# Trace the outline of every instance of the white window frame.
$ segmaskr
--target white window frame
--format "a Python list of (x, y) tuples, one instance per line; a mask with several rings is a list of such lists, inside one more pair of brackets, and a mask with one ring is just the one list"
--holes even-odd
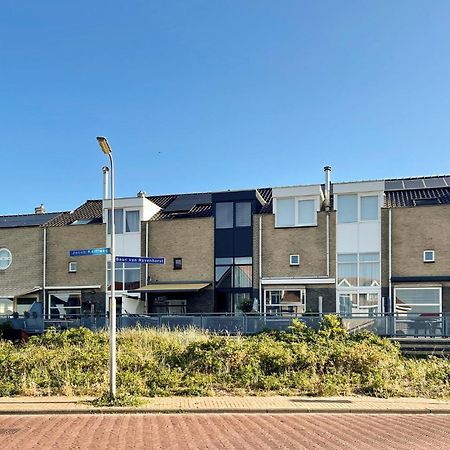
[[(136, 234), (141, 232), (141, 213), (139, 209), (124, 209), (123, 218), (124, 223), (123, 226), (123, 234), (128, 234), (126, 235), (132, 234)], [(136, 231), (127, 231), (126, 228), (127, 224), (127, 220), (126, 218), (128, 213), (137, 213), (138, 215), (138, 230)]]
[(5, 266), (7, 267), (0, 267), (0, 271), (2, 271), (6, 270), (11, 266), (13, 259), (12, 252), (7, 248), (0, 248), (0, 251), (4, 251), (8, 254), (7, 258), (3, 259), (1, 259), (10, 262)]
[[(394, 302), (397, 296), (397, 291), (406, 290), (429, 290), (431, 289), (436, 290), (436, 288), (439, 292), (439, 313), (442, 313), (442, 286), (423, 286), (417, 285), (413, 287), (399, 287), (395, 286), (394, 289)], [(428, 306), (431, 304), (422, 303), (424, 304), (413, 304), (416, 306)], [(394, 308), (395, 308), (395, 304), (394, 304)]]
[[(424, 250), (423, 255), (423, 262), (426, 263), (434, 263), (435, 261), (435, 250)], [(426, 256), (427, 253), (430, 253), (432, 255), (432, 259), (427, 259)]]
[[(274, 199), (275, 203), (274, 205), (275, 207), (274, 211), (275, 217), (275, 228), (283, 228), (306, 227), (317, 226), (317, 217), (319, 209), (319, 200), (318, 196), (291, 196), (289, 197), (278, 197)], [(294, 200), (294, 224), (290, 225), (278, 225), (278, 206), (277, 204), (278, 200), (287, 200), (289, 199)], [(313, 223), (301, 224), (298, 222), (299, 214), (298, 201), (311, 200), (315, 201), (314, 202), (315, 214), (315, 219)]]
[(76, 273), (77, 271), (77, 262), (75, 261), (70, 261), (68, 265), (68, 273)]
[[(267, 309), (267, 306), (278, 305), (292, 306), (301, 305), (303, 308), (303, 313), (306, 309), (306, 301), (307, 303), (306, 294), (306, 288), (302, 287), (303, 288), (291, 288), (287, 289), (272, 287), (273, 288), (264, 289), (263, 297), (263, 301), (264, 313)], [(266, 297), (268, 292), (291, 292), (289, 291), (300, 292), (300, 296), (301, 302), (293, 302), (277, 303), (279, 304), (273, 303), (266, 303)]]
[[(289, 258), (290, 262), (290, 266), (299, 266), (300, 264), (300, 255), (298, 254), (291, 254)], [(293, 262), (293, 258), (297, 258), (297, 262)]]
[[(336, 289), (355, 290), (362, 290), (362, 293), (364, 293), (366, 289), (381, 289), (381, 280), (382, 276), (381, 265), (381, 252), (342, 252), (336, 254)], [(360, 285), (360, 264), (367, 263), (364, 261), (360, 261), (360, 255), (368, 253), (378, 253), (379, 257), (378, 259), (379, 271), (379, 279), (377, 280), (379, 284), (377, 285), (366, 286)], [(346, 264), (338, 261), (338, 255), (354, 255), (357, 255), (356, 261), (357, 269), (356, 275), (357, 275), (357, 286), (351, 286), (339, 284), (339, 279), (340, 275), (339, 270), (339, 264)]]
[[(377, 192), (368, 192), (360, 193), (355, 192), (351, 193), (343, 193), (335, 194), (335, 203), (336, 207), (335, 208), (337, 212), (336, 217), (337, 223), (342, 225), (360, 223), (375, 223), (380, 221), (381, 212), (380, 194)], [(357, 221), (353, 222), (339, 222), (339, 198), (342, 196), (348, 196), (351, 195), (357, 195)], [(361, 199), (365, 197), (377, 197), (378, 201), (377, 215), (377, 219), (363, 220), (361, 218)]]
[(377, 310), (377, 314), (382, 311), (382, 303), (381, 292), (380, 288), (376, 289), (368, 287), (363, 289), (357, 288), (349, 288), (341, 289), (336, 291), (336, 309), (337, 313), (341, 313), (340, 310), (340, 301), (339, 297), (345, 295), (356, 295), (357, 311), (353, 312), (352, 310), (352, 314), (365, 314), (369, 310), (375, 308), (375, 305), (367, 306), (360, 306), (360, 295), (376, 294), (378, 298), (378, 302), (376, 306)]

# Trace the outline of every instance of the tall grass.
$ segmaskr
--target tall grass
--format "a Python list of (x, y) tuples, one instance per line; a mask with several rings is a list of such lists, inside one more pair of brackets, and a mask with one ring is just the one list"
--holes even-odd
[[(143, 396), (242, 394), (258, 395), (285, 394), (310, 395), (347, 395), (362, 394), (376, 396), (421, 396), (433, 398), (450, 398), (450, 363), (448, 359), (431, 357), (419, 360), (404, 358), (400, 353), (398, 345), (369, 333), (348, 334), (335, 316), (326, 316), (316, 332), (298, 322), (288, 331), (265, 332), (254, 336), (220, 336), (193, 329), (178, 331), (146, 329), (128, 329), (118, 333), (118, 392), (124, 395)], [(9, 342), (0, 340), (0, 396), (21, 395), (87, 395), (100, 396), (106, 392), (108, 385), (108, 334), (104, 332), (95, 333), (85, 329), (76, 329), (60, 333), (49, 331), (41, 336), (32, 338), (27, 344), (16, 346)]]

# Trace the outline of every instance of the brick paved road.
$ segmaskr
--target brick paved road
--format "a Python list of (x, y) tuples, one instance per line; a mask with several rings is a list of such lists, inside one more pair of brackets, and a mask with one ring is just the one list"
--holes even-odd
[(450, 415), (387, 415), (315, 414), (311, 415), (227, 414), (191, 414), (187, 415), (90, 415), (0, 416), (0, 449), (141, 449), (145, 448), (164, 449), (336, 449), (446, 449), (450, 448)]

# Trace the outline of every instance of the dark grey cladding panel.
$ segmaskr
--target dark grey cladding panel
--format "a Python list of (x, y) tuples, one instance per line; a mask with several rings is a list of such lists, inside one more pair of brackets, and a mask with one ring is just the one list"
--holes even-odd
[(164, 209), (165, 212), (190, 211), (193, 207), (197, 205), (201, 205), (210, 204), (212, 200), (211, 198), (211, 194), (199, 193), (201, 194), (185, 194), (179, 196)]
[(35, 214), (12, 216), (0, 216), (0, 228), (8, 228), (25, 227), (40, 226), (46, 223), (57, 216), (61, 213), (50, 213), (48, 214)]

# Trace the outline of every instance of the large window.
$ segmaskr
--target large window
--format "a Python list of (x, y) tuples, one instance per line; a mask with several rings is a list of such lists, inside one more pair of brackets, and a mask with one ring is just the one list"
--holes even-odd
[(281, 199), (282, 198), (276, 200), (276, 227), (313, 226), (317, 225), (317, 201), (313, 198), (289, 198)]
[[(115, 280), (115, 290), (132, 290), (140, 288), (140, 264), (132, 263), (116, 263)], [(108, 290), (112, 289), (111, 288), (111, 266), (109, 261), (108, 264)]]
[(379, 216), (378, 196), (360, 196), (360, 220), (365, 221), (378, 220)]
[(13, 313), (13, 300), (9, 298), (0, 298), (0, 315), (9, 315)]
[(348, 287), (367, 286), (376, 287), (380, 286), (380, 253), (362, 253), (358, 254), (337, 254), (338, 287)]
[(339, 223), (350, 223), (358, 221), (358, 197), (355, 193), (351, 195), (338, 195), (338, 219)]
[(234, 221), (233, 206), (233, 202), (221, 202), (216, 204), (216, 228), (219, 229), (233, 228)]
[(439, 313), (441, 312), (441, 288), (439, 287), (428, 288), (424, 287), (419, 287), (415, 288), (395, 288), (395, 312), (422, 315), (422, 314)]
[(75, 317), (81, 315), (81, 293), (77, 292), (63, 292), (59, 293), (53, 293), (49, 295), (49, 313), (52, 318), (62, 318)]
[(265, 291), (266, 313), (287, 313), (289, 314), (294, 313), (301, 313), (305, 311), (306, 293), (306, 289), (298, 289), (296, 290), (269, 290)]
[(139, 211), (135, 210), (137, 211), (126, 211), (125, 227), (125, 231), (128, 232), (139, 232), (140, 230), (140, 216)]
[(379, 312), (379, 294), (376, 292), (339, 292), (339, 313), (345, 315), (349, 315), (357, 313), (364, 314), (373, 314)]
[(337, 217), (339, 223), (352, 223), (360, 221), (375, 221), (379, 219), (379, 202), (378, 195), (362, 195), (358, 196), (358, 194), (337, 195)]
[(216, 218), (215, 225), (217, 229), (224, 229), (236, 227), (250, 227), (252, 223), (252, 206), (251, 202), (239, 202), (235, 203), (231, 202), (220, 202), (216, 204)]
[(276, 226), (295, 226), (295, 199), (290, 198), (288, 199), (277, 199), (276, 203), (277, 207), (276, 212)]
[(253, 275), (252, 257), (238, 257), (234, 258), (216, 258), (215, 276), (216, 288), (245, 288), (252, 287)]
[[(114, 222), (115, 228), (115, 234), (122, 234), (123, 232), (123, 221), (124, 213), (123, 209), (115, 209), (114, 211), (115, 223)], [(112, 215), (111, 210), (108, 210), (108, 234), (111, 234), (112, 220)]]
[(246, 227), (251, 226), (252, 213), (251, 208), (251, 203), (249, 202), (240, 202), (235, 204), (236, 214), (236, 227)]

